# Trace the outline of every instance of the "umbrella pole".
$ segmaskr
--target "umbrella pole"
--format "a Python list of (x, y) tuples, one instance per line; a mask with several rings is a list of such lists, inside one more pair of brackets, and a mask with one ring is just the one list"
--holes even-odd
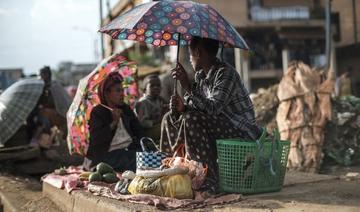
[[(177, 55), (176, 64), (178, 67), (179, 61), (180, 45), (180, 39), (181, 35), (182, 34), (178, 33), (177, 48)], [(174, 87), (173, 91), (173, 95), (177, 95), (178, 94), (177, 91), (177, 79), (175, 79)]]
[[(179, 33), (178, 32), (177, 48), (177, 54), (176, 65), (177, 67), (179, 63), (179, 59), (180, 45), (180, 38), (181, 34)], [(176, 121), (179, 116), (179, 114), (176, 110), (172, 109), (171, 108), (171, 113), (174, 117)], [(177, 91), (177, 79), (175, 79), (175, 81), (173, 89), (173, 95), (177, 95), (178, 94)]]

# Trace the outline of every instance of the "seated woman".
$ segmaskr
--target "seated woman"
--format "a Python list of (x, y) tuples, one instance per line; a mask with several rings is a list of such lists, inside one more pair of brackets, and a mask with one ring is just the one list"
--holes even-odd
[(177, 148), (179, 144), (185, 144), (185, 148), (188, 158), (207, 164), (209, 168), (207, 177), (201, 189), (216, 192), (218, 188), (218, 177), (216, 139), (225, 138), (239, 138), (256, 140), (261, 135), (261, 128), (256, 124), (253, 105), (239, 75), (234, 68), (218, 60), (216, 57), (219, 45), (218, 41), (210, 39), (195, 37), (190, 43), (191, 62), (195, 71), (195, 83), (191, 85), (184, 69), (180, 63), (173, 71), (173, 77), (179, 80), (182, 87), (187, 91), (184, 97), (185, 104), (179, 96), (172, 96), (169, 107), (181, 114), (180, 118), (171, 113), (166, 114), (162, 122), (162, 133), (160, 141), (160, 147), (161, 151), (171, 153)]
[(139, 141), (143, 136), (143, 130), (136, 116), (129, 106), (124, 103), (124, 94), (122, 84), (123, 78), (117, 73), (113, 72), (105, 79), (99, 87), (98, 92), (101, 104), (94, 107), (91, 113), (89, 123), (90, 141), (86, 156), (83, 165), (85, 170), (92, 170), (99, 162), (104, 162), (113, 167), (115, 171), (136, 170), (136, 151), (138, 151), (140, 146)]

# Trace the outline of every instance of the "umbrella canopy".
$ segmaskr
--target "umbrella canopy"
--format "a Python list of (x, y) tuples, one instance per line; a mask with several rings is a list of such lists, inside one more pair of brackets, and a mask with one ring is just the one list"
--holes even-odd
[(98, 94), (98, 88), (102, 81), (112, 72), (118, 72), (124, 79), (123, 84), (125, 95), (124, 101), (132, 106), (135, 102), (135, 99), (139, 96), (137, 84), (135, 79), (137, 70), (136, 62), (129, 61), (124, 57), (118, 54), (112, 56), (103, 60), (98, 67), (97, 67), (87, 76), (80, 80), (76, 94), (67, 114), (68, 138), (67, 138), (70, 154), (77, 153), (81, 155), (85, 155), (87, 150), (89, 139), (89, 135), (88, 122), (90, 118), (90, 114), (92, 110), (96, 105), (100, 104), (100, 100)]
[(30, 113), (35, 107), (42, 93), (44, 85), (44, 82), (39, 79), (31, 78), (29, 79), (24, 79), (17, 82), (12, 85), (3, 92), (0, 97), (0, 147), (4, 146), (4, 145), (16, 132), (25, 122)]
[(168, 1), (166, 0), (147, 3), (135, 7), (131, 10), (118, 17), (107, 25), (100, 29), (100, 32), (109, 34), (113, 39), (128, 40), (134, 40), (143, 42), (157, 46), (174, 45), (178, 45), (178, 37), (181, 33), (179, 45), (187, 45), (193, 36), (214, 39), (224, 43), (225, 46), (236, 47), (247, 50), (249, 47), (233, 26), (226, 21), (218, 12), (209, 5), (196, 3), (191, 1)]

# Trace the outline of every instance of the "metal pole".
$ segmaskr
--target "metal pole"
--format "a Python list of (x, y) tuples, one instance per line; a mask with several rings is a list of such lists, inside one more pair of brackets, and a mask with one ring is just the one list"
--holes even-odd
[[(180, 45), (180, 39), (181, 35), (182, 34), (178, 33), (177, 46), (177, 53), (176, 64), (177, 62), (176, 66), (178, 66), (179, 62)], [(175, 118), (176, 121), (179, 117), (179, 113), (175, 109), (171, 108), (171, 114), (173, 117), (173, 118), (170, 116), (171, 119)], [(173, 95), (177, 95), (178, 94), (177, 91), (177, 79), (175, 79), (173, 90)]]
[(357, 43), (358, 42), (357, 35), (357, 17), (356, 8), (356, 4), (355, 0), (352, 1), (353, 13), (353, 19), (354, 35), (354, 43)]
[[(179, 60), (180, 48), (180, 39), (181, 35), (182, 34), (178, 33), (177, 48), (177, 57), (176, 61), (177, 65), (179, 64)], [(173, 94), (173, 95), (177, 95), (177, 79), (175, 79)]]
[[(100, 37), (101, 49), (101, 60), (105, 57), (104, 48), (104, 38), (102, 33), (100, 33)], [(102, 4), (102, 0), (99, 0), (99, 6), (100, 22), (100, 28), (102, 27), (103, 11)]]
[[(111, 1), (107, 0), (106, 3), (107, 8), (108, 12), (107, 18), (108, 17), (110, 23), (113, 19), (112, 12), (111, 4), (110, 6), (110, 2)], [(114, 53), (115, 44), (113, 39), (111, 39), (110, 42), (110, 55)]]
[(326, 61), (327, 59), (325, 70), (328, 71), (330, 67), (331, 53), (331, 43), (332, 39), (331, 28), (331, 0), (327, 0), (326, 2), (325, 13), (326, 20), (325, 22), (325, 26), (326, 38), (325, 36), (326, 42), (326, 52), (325, 50), (326, 56)]

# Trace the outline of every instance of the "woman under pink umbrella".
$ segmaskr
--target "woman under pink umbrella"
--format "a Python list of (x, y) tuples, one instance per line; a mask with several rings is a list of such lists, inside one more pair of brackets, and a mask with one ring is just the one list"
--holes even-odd
[(89, 122), (90, 141), (84, 161), (84, 169), (91, 170), (100, 162), (104, 162), (113, 167), (115, 171), (136, 170), (136, 151), (140, 150), (139, 140), (144, 136), (143, 130), (137, 118), (131, 109), (130, 106), (124, 103), (124, 92), (122, 84), (123, 79), (118, 72), (111, 72), (100, 85), (98, 91), (98, 95), (101, 103), (94, 107), (91, 112)]

